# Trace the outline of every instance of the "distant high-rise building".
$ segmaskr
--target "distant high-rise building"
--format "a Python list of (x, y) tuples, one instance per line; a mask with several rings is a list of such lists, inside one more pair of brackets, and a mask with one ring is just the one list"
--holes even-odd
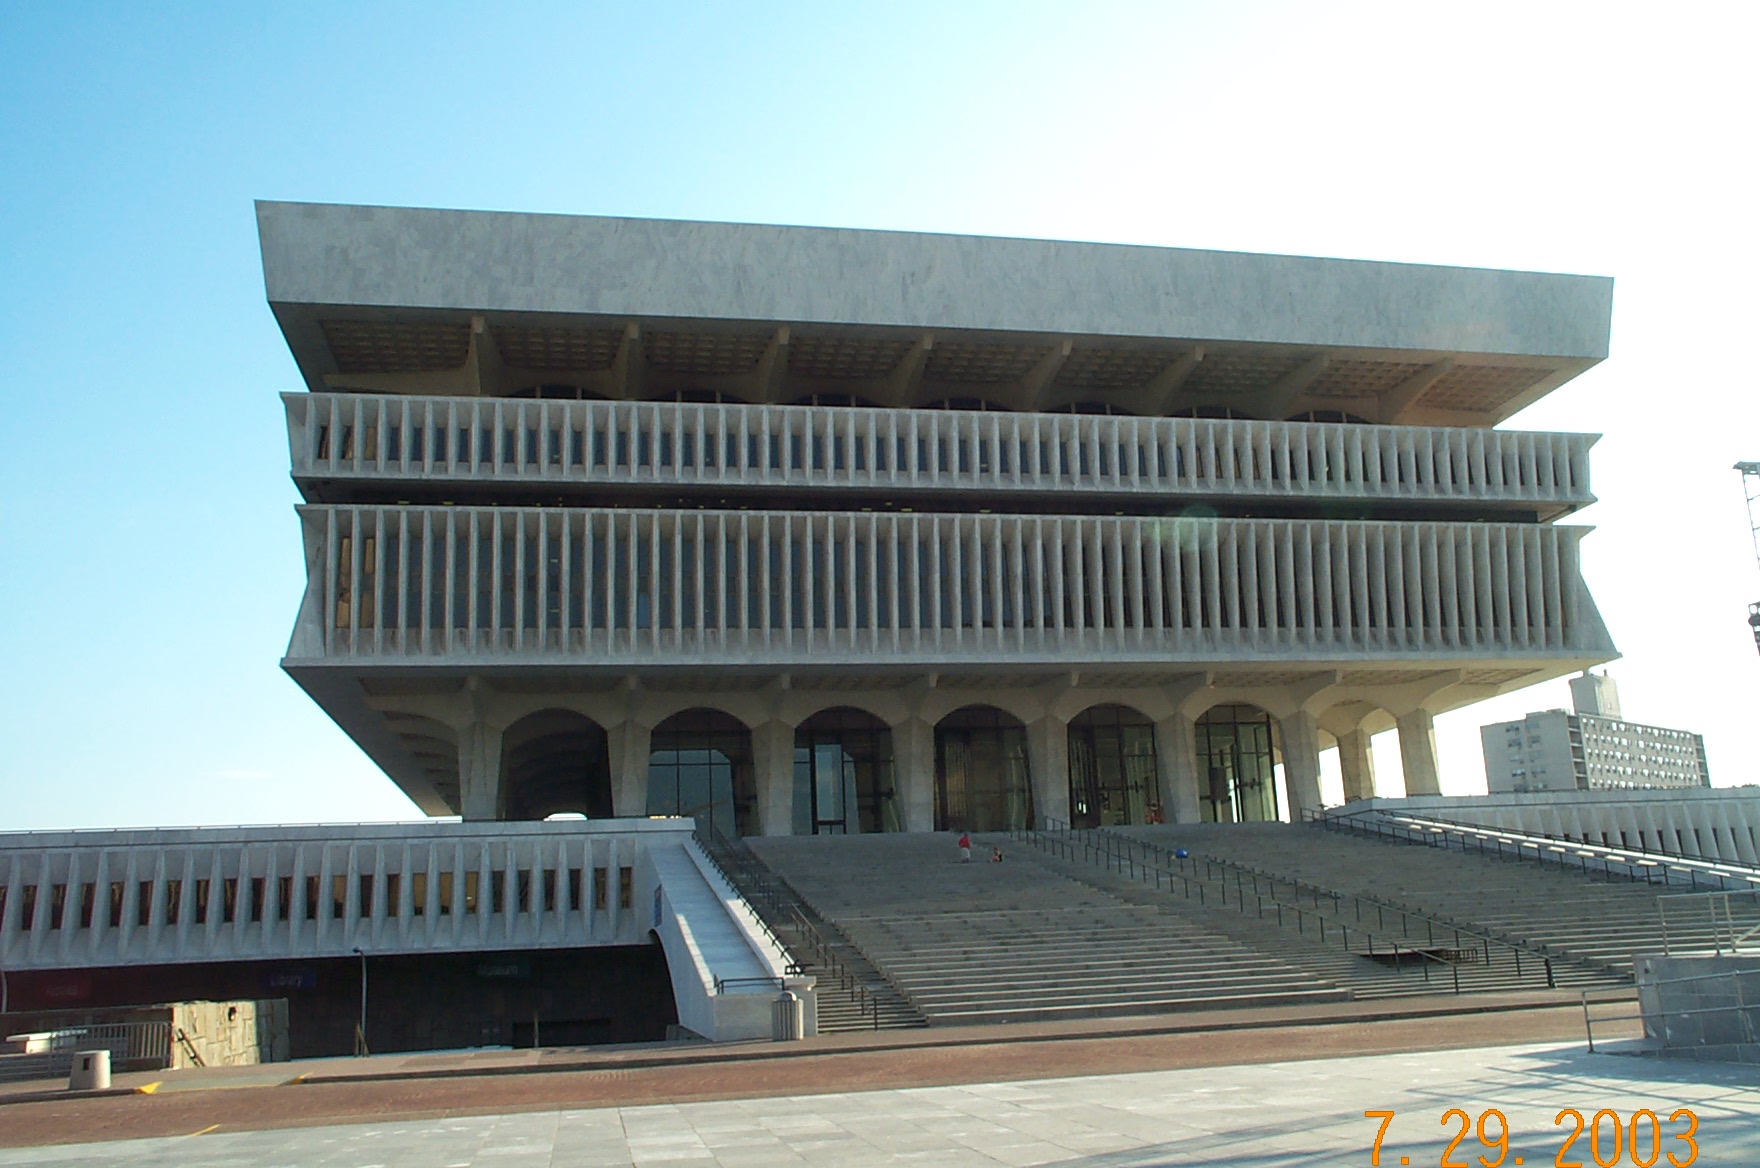
[(1570, 680), (1574, 711), (1554, 710), (1529, 713), (1525, 719), (1483, 726), (1481, 732), (1489, 792), (1494, 793), (1570, 790), (1615, 790), (1711, 786), (1701, 734), (1622, 721), (1616, 684), (1609, 675), (1587, 672)]
[(1580, 715), (1591, 715), (1616, 720), (1622, 717), (1617, 686), (1609, 674), (1586, 671), (1581, 675), (1571, 678), (1569, 682), (1574, 710)]

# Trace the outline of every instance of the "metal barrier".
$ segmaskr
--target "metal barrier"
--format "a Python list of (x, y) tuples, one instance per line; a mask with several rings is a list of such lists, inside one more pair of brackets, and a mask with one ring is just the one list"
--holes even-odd
[(163, 1069), (171, 1064), (171, 1021), (100, 1023), (68, 1027), (27, 1035), (10, 1036), (9, 1041), (29, 1039), (26, 1051), (13, 1055), (0, 1056), (0, 1082), (64, 1077), (69, 1073), (76, 1051), (106, 1049), (118, 1065), (132, 1064), (142, 1069)]
[[(1691, 894), (1664, 894), (1657, 898), (1663, 936), (1664, 955), (1670, 954), (1669, 913), (1671, 902), (1676, 909), (1677, 931), (1680, 927), (1682, 908), (1690, 912), (1695, 906), (1704, 906), (1706, 913), (1692, 912), (1692, 917), (1708, 919), (1714, 955), (1722, 956), (1726, 948), (1733, 955), (1745, 949), (1760, 952), (1760, 889), (1731, 892), (1722, 891)], [(1739, 922), (1736, 917), (1735, 909), (1738, 904), (1750, 910)]]
[[(1760, 1003), (1746, 1003), (1739, 971), (1661, 979), (1644, 984), (1640, 992), (1672, 986), (1706, 982), (1727, 982), (1733, 987), (1735, 1004), (1685, 1009), (1668, 1009), (1661, 1006), (1662, 994), (1656, 994), (1657, 1007), (1652, 1015), (1646, 1015), (1641, 1005), (1638, 1013), (1595, 1017), (1591, 1007), (1627, 1003), (1629, 998), (1591, 1000), (1589, 991), (1583, 991), (1582, 998), (1588, 1048), (1592, 1054), (1595, 1050), (1594, 1027), (1598, 1024), (1634, 1021), (1645, 1022), (1645, 1039), (1658, 1043), (1654, 1050), (1688, 1049), (1711, 1046), (1735, 1046), (1739, 1057), (1735, 1061), (1745, 1063), (1760, 1061), (1760, 1027), (1757, 1023)], [(1667, 1019), (1733, 1014), (1739, 1022), (1743, 1037), (1740, 1043), (1697, 1043), (1687, 1047), (1671, 1046), (1666, 1040)], [(1663, 1031), (1663, 1037), (1652, 1036), (1652, 1022)]]

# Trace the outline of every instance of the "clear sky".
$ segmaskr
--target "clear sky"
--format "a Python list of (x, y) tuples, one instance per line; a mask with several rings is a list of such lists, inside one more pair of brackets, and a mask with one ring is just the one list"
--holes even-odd
[[(1599, 432), (1585, 571), (1624, 660), (1614, 665), (1628, 719), (1701, 730), (1717, 784), (1760, 782), (1760, 664), (1744, 613), (1760, 591), (1735, 460), (1760, 458), (1756, 394), (1756, 11), (1751, 5), (1218, 3), (516, 4), (95, 5), (12, 1), (0, 23), (0, 395), (0, 828), (401, 818), (416, 812), (278, 668), (304, 581), (279, 392), (302, 387), (264, 301), (251, 200), (261, 198), (712, 219), (1053, 237), (1606, 274), (1616, 278), (1612, 358), (1506, 424)], [(1569, 703), (1561, 680), (1438, 719), (1445, 790), (1483, 791), (1477, 725)], [(1380, 736), (1378, 764), (1397, 768), (1392, 735)]]

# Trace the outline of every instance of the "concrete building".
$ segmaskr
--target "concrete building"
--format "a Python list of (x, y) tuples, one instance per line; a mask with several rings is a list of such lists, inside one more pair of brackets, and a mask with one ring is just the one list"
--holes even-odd
[(426, 813), (475, 819), (692, 814), (730, 835), (1289, 818), (1319, 807), (1319, 751), (1336, 744), (1350, 797), (1375, 794), (1367, 736), (1397, 726), (1408, 793), (1437, 792), (1433, 715), (1616, 655), (1578, 570), (1579, 528), (1556, 522), (1590, 501), (1587, 435), (1494, 430), (1493, 425), (1605, 356), (1612, 282), (1599, 278), (1025, 240), (702, 223), (264, 203), (259, 218), (268, 298), (306, 384), (284, 395), (309, 578), (284, 667)]
[[(267, 295), (304, 383), (284, 398), (307, 581), (283, 667), (427, 814), (465, 822), (0, 835), (0, 997), (25, 1010), (191, 998), (288, 997), (295, 1055), (347, 1051), (369, 979), (373, 1049), (661, 1038), (671, 1023), (712, 1039), (767, 1035), (777, 989), (798, 988), (809, 1033), (823, 1005), (862, 986), (817, 987), (693, 836), (908, 832), (1295, 818), (1320, 807), (1319, 753), (1337, 746), (1349, 797), (1437, 792), (1434, 714), (1608, 660), (1616, 654), (1578, 570), (1582, 528), (1558, 522), (1589, 502), (1589, 435), (1494, 430), (1499, 421), (1606, 356), (1611, 282), (1595, 278), (1039, 241), (754, 226), (267, 203), (258, 208)], [(1376, 781), (1368, 735), (1398, 728), (1404, 783)]]
[(1574, 712), (1555, 710), (1530, 713), (1522, 720), (1486, 725), (1481, 730), (1488, 789), (1492, 794), (1555, 791), (1608, 791), (1657, 788), (1710, 787), (1703, 737), (1692, 732), (1621, 721), (1617, 689), (1610, 675), (1587, 673), (1571, 679)]

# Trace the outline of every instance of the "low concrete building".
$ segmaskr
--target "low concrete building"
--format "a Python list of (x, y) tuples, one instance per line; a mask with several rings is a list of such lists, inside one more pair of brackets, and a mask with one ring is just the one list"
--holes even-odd
[(700, 849), (688, 818), (628, 821), (463, 824), (429, 823), (20, 833), (0, 835), (0, 972), (7, 1011), (147, 1004), (173, 999), (287, 998), (293, 1057), (350, 1052), (364, 1000), (367, 1045), (376, 1050), (659, 1040), (673, 1024), (712, 1040), (770, 1036), (772, 999), (785, 984), (805, 995), (810, 1026), (812, 980), (795, 977), (788, 958)]
[(1486, 725), (1480, 731), (1489, 792), (1494, 794), (1576, 790), (1593, 791), (1710, 787), (1703, 737), (1692, 732), (1622, 721), (1616, 686), (1610, 676), (1587, 673), (1571, 680), (1574, 712), (1555, 710), (1530, 713), (1522, 720)]

